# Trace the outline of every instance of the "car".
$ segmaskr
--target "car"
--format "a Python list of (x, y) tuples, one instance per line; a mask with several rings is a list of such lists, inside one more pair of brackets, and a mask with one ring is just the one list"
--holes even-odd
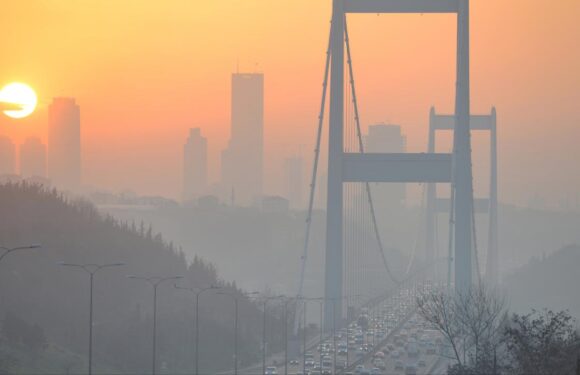
[(394, 368), (396, 370), (404, 370), (405, 368), (405, 367), (402, 361), (401, 360), (397, 360), (395, 363)]
[(336, 369), (339, 370), (344, 370), (347, 366), (347, 365), (346, 361), (340, 361), (336, 363)]
[(401, 353), (397, 350), (395, 350), (391, 352), (391, 357), (396, 359), (401, 357)]
[(294, 360), (290, 360), (289, 363), (292, 366), (297, 366), (299, 363), (299, 361), (295, 359)]
[(420, 354), (420, 352), (418, 348), (415, 344), (408, 344), (406, 349), (408, 357), (411, 358), (415, 358), (419, 356)]
[(384, 361), (381, 359), (377, 359), (374, 363), (374, 365), (378, 368), (382, 370), (384, 370), (386, 369), (386, 365)]
[(355, 374), (361, 374), (361, 372), (365, 369), (364, 366), (359, 364), (360, 365), (356, 365), (355, 370)]
[(276, 375), (278, 374), (277, 369), (276, 367), (270, 366), (268, 367), (267, 367), (265, 371), (265, 375)]
[(426, 354), (431, 355), (435, 354), (436, 353), (436, 349), (434, 344), (430, 343), (427, 346), (426, 350)]
[(405, 375), (417, 375), (417, 367), (413, 364), (408, 364), (405, 368)]

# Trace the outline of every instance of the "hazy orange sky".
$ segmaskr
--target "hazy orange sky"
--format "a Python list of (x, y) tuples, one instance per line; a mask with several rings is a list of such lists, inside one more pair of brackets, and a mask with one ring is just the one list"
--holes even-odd
[[(200, 127), (209, 140), (212, 182), (218, 178), (219, 156), (229, 137), (230, 74), (236, 70), (265, 72), (265, 123), (267, 190), (273, 194), (281, 192), (281, 158), (300, 152), (311, 160), (332, 0), (59, 0), (3, 1), (0, 16), (0, 85), (13, 81), (23, 81), (33, 86), (39, 95), (40, 109), (24, 122), (0, 118), (0, 134), (10, 135), (18, 145), (28, 135), (47, 136), (47, 105), (55, 95), (75, 97), (81, 108), (84, 183), (115, 190), (129, 188), (138, 192), (179, 197), (181, 190), (181, 157), (188, 127)], [(544, 197), (549, 205), (555, 205), (567, 195), (580, 194), (580, 107), (580, 0), (472, 0), (472, 112), (488, 112), (492, 105), (497, 106), (500, 141), (500, 200), (525, 205), (534, 193)], [(453, 111), (455, 55), (455, 17), (448, 15), (349, 15), (354, 64), (363, 126), (382, 121), (403, 125), (411, 151), (424, 151), (426, 144), (428, 113), (431, 104), (443, 112)], [(479, 191), (484, 184), (485, 137), (476, 136), (474, 146)]]

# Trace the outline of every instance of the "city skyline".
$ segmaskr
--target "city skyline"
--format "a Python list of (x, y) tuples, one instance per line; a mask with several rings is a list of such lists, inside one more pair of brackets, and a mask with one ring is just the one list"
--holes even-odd
[[(13, 31), (5, 46), (13, 52), (0, 61), (5, 81), (20, 80), (34, 82), (40, 98), (37, 112), (19, 122), (4, 118), (0, 134), (10, 136), (17, 145), (29, 136), (37, 136), (47, 143), (47, 106), (53, 96), (74, 96), (83, 109), (83, 183), (116, 191), (131, 189), (140, 193), (181, 197), (181, 150), (177, 147), (190, 126), (200, 126), (209, 140), (210, 184), (219, 181), (220, 155), (229, 138), (229, 75), (238, 64), (243, 71), (262, 71), (267, 74), (265, 112), (265, 191), (282, 194), (280, 165), (302, 145), (306, 169), (310, 169), (320, 84), (322, 80), (322, 57), (327, 39), (326, 25), (330, 16), (330, 2), (299, 1), (288, 4), (285, 19), (303, 19), (302, 34), (289, 35), (275, 4), (264, 4), (251, 0), (243, 4), (224, 5), (219, 2), (205, 4), (199, 15), (185, 2), (169, 8), (153, 3), (134, 9), (129, 5), (119, 5), (111, 16), (105, 4), (96, 3), (90, 12), (80, 4), (68, 3), (67, 10), (22, 2), (7, 4), (5, 11), (14, 15), (4, 25)], [(527, 2), (525, 6), (495, 0), (472, 4), (473, 30), (473, 113), (483, 112), (495, 104), (501, 121), (501, 139), (498, 152), (505, 167), (500, 169), (501, 201), (526, 206), (532, 198), (556, 209), (560, 201), (580, 192), (580, 176), (567, 177), (563, 171), (576, 168), (564, 155), (574, 153), (580, 115), (573, 104), (580, 99), (577, 88), (580, 53), (575, 48), (575, 15), (580, 5), (572, 0), (564, 0), (552, 6), (536, 0)], [(364, 71), (357, 72), (363, 131), (370, 124), (384, 121), (401, 124), (408, 137), (408, 150), (421, 152), (427, 145), (428, 111), (433, 104), (444, 112), (452, 112), (454, 25), (449, 17), (436, 15), (392, 17), (383, 15), (371, 18), (352, 16), (353, 59), (366, 65)], [(127, 28), (123, 18), (129, 13), (140, 25), (153, 18), (167, 27), (154, 31)], [(48, 27), (53, 20), (76, 27), (77, 33), (69, 36), (65, 27)], [(29, 35), (35, 24), (42, 25), (48, 31), (34, 38)], [(541, 145), (554, 157), (539, 158), (534, 150)], [(151, 168), (164, 171), (165, 184), (150, 172)], [(106, 20), (110, 27), (95, 34), (93, 30)], [(212, 43), (201, 43), (194, 35), (207, 35)], [(93, 49), (82, 48), (87, 38), (94, 38)], [(63, 53), (53, 53), (43, 46), (58, 46)], [(130, 56), (121, 48), (128, 43), (134, 47)], [(474, 138), (474, 162), (481, 142)], [(549, 179), (536, 173), (537, 167), (549, 172)], [(141, 33), (154, 36), (141, 41)], [(146, 83), (138, 77), (148, 74)], [(80, 72), (71, 78), (68, 71)], [(212, 16), (211, 24), (202, 20)], [(372, 48), (382, 43), (381, 51)], [(496, 55), (511, 57), (497, 60)], [(190, 22), (198, 16), (201, 22)], [(519, 170), (518, 176), (508, 171)]]
[(221, 164), (220, 195), (223, 200), (232, 197), (232, 202), (245, 206), (253, 205), (257, 201), (261, 200), (264, 190), (263, 182), (264, 178), (264, 83), (264, 75), (260, 73), (234, 73), (231, 77), (231, 125), (230, 136), (227, 147), (221, 153)]
[(207, 175), (207, 167), (208, 163), (207, 154), (207, 147), (208, 139), (202, 136), (200, 128), (191, 128), (186, 142), (183, 148), (183, 201), (189, 201), (194, 200), (207, 193), (208, 186)]
[(80, 191), (81, 185), (82, 168), (81, 139), (81, 127), (80, 108), (74, 98), (55, 97), (49, 107), (48, 126), (49, 130), (48, 135), (48, 174), (53, 185), (66, 190)]
[(24, 178), (38, 177), (43, 178), (47, 178), (47, 154), (46, 147), (38, 137), (28, 137), (23, 144), (20, 145), (19, 171), (20, 175)]
[(7, 175), (11, 175), (16, 173), (16, 151), (15, 146), (12, 140), (8, 137), (0, 137), (0, 174)]

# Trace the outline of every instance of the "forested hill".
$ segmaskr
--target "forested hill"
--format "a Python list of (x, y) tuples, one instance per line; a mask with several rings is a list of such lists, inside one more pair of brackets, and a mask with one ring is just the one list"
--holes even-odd
[[(226, 291), (240, 296), (240, 324), (241, 362), (249, 362), (259, 351), (260, 313), (255, 304), (243, 297), (234, 284), (221, 281), (214, 266), (197, 258), (191, 264), (187, 263), (183, 254), (150, 229), (138, 224), (121, 223), (109, 217), (103, 217), (91, 204), (81, 201), (69, 201), (57, 192), (26, 184), (0, 185), (0, 245), (10, 247), (39, 243), (43, 245), (40, 249), (22, 250), (8, 255), (0, 263), (0, 318), (15, 316), (30, 325), (37, 324), (43, 329), (48, 340), (84, 356), (87, 351), (89, 276), (81, 270), (62, 266), (58, 262), (79, 263), (108, 263), (125, 262), (124, 266), (100, 270), (95, 276), (94, 311), (94, 344), (95, 362), (105, 368), (123, 372), (142, 373), (149, 370), (150, 363), (152, 304), (153, 289), (144, 281), (128, 279), (127, 275), (152, 276), (185, 276), (179, 283), (191, 287), (219, 285)], [(194, 309), (193, 294), (175, 289), (172, 281), (159, 286), (158, 307), (158, 360), (170, 372), (186, 372), (192, 369), (192, 346)], [(211, 291), (200, 298), (200, 341), (204, 343), (200, 350), (200, 368), (207, 369), (228, 368), (232, 365), (222, 358), (232, 358), (232, 337), (233, 301), (227, 296), (217, 295)], [(3, 345), (10, 345), (4, 336)], [(71, 370), (75, 372), (82, 371), (81, 367)]]
[(504, 281), (513, 310), (525, 311), (531, 308), (539, 309), (548, 308), (555, 311), (568, 310), (575, 318), (580, 319), (580, 245), (571, 245), (560, 249), (541, 259), (535, 258), (508, 277)]

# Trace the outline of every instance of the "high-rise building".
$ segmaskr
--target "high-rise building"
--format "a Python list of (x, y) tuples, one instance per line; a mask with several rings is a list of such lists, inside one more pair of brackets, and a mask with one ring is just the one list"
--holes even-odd
[(13, 175), (15, 172), (15, 148), (14, 144), (10, 138), (4, 136), (0, 136), (0, 175)]
[(231, 136), (228, 146), (222, 153), (222, 189), (229, 195), (231, 191), (235, 196), (236, 205), (248, 205), (261, 197), (263, 186), (263, 168), (264, 90), (264, 78), (263, 74), (234, 73), (232, 77), (231, 86)]
[(183, 200), (187, 201), (199, 198), (202, 194), (206, 193), (207, 185), (207, 139), (201, 135), (201, 128), (191, 128), (188, 139), (184, 146), (183, 163)]
[(366, 137), (366, 151), (370, 153), (402, 153), (406, 152), (406, 137), (402, 134), (401, 127), (397, 125), (377, 124), (375, 125), (370, 125), (368, 129), (368, 134)]
[[(369, 126), (368, 130), (368, 134), (365, 138), (366, 143), (365, 151), (369, 153), (402, 153), (406, 152), (406, 137), (402, 134), (400, 126), (396, 125), (377, 124)], [(375, 199), (381, 211), (400, 208), (404, 205), (406, 198), (406, 185), (401, 183), (395, 184), (377, 184), (372, 188)]]
[(303, 160), (299, 157), (291, 157), (284, 160), (284, 180), (285, 196), (288, 200), (289, 204), (292, 209), (303, 209), (303, 198), (302, 194), (303, 188)]
[(81, 160), (80, 137), (80, 108), (76, 103), (74, 98), (54, 98), (49, 107), (48, 157), (48, 174), (54, 185), (58, 187), (69, 189), (79, 189), (81, 180)]
[(39, 177), (46, 178), (46, 148), (39, 138), (35, 137), (28, 137), (20, 147), (20, 174), (22, 178)]

